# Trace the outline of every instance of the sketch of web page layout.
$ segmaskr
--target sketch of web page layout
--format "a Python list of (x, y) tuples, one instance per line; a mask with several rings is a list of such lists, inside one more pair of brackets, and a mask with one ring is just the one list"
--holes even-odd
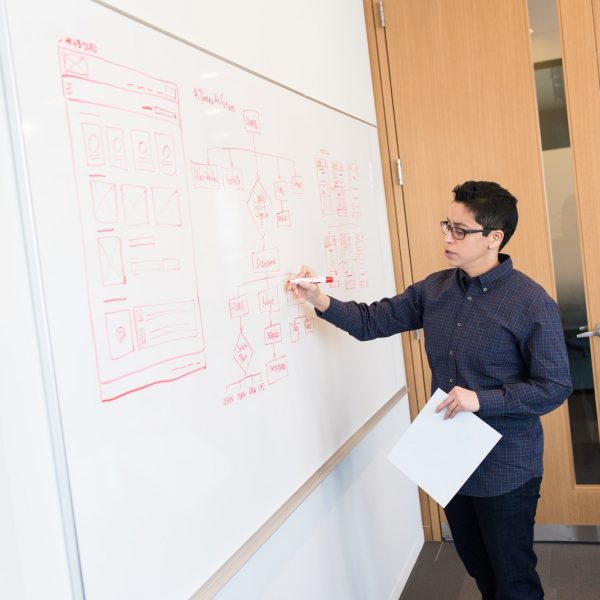
[(86, 261), (88, 292), (102, 401), (111, 400), (154, 384), (175, 380), (205, 368), (205, 351), (194, 256), (189, 195), (187, 186), (177, 86), (99, 57), (58, 46), (63, 92), (66, 102)]

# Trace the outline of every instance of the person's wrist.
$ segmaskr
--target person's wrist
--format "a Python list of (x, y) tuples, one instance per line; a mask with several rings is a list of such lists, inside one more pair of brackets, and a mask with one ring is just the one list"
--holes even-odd
[(317, 308), (320, 312), (324, 312), (329, 308), (330, 304), (330, 298), (329, 296), (322, 293), (321, 293), (314, 303), (315, 308)]

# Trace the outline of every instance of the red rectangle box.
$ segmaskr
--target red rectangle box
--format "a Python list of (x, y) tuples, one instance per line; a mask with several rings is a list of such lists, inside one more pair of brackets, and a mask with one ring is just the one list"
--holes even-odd
[(269, 384), (272, 384), (283, 378), (285, 378), (288, 374), (287, 356), (283, 356), (278, 358), (267, 363), (267, 379)]
[(290, 217), (290, 212), (289, 210), (285, 210), (276, 214), (277, 220), (277, 226), (280, 227), (289, 227), (291, 226)]
[(255, 273), (274, 272), (279, 270), (278, 248), (270, 248), (259, 252), (254, 252), (251, 254), (253, 271)]
[(217, 165), (198, 163), (190, 161), (192, 172), (192, 180), (195, 188), (220, 189), (221, 187), (219, 173), (219, 169)]
[(277, 343), (282, 341), (282, 337), (281, 326), (280, 324), (274, 324), (269, 326), (264, 329), (265, 344), (268, 345)]
[(229, 302), (230, 317), (235, 318), (247, 315), (249, 311), (248, 306), (247, 297), (244, 295), (243, 295), (230, 299)]

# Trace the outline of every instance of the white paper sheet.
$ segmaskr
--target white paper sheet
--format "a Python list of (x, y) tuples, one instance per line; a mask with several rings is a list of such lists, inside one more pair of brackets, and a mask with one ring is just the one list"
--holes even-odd
[(439, 413), (435, 413), (435, 409), (448, 395), (438, 388), (388, 456), (390, 461), (443, 507), (447, 504), (501, 438), (499, 433), (471, 412), (461, 412), (451, 419), (444, 420), (445, 408)]

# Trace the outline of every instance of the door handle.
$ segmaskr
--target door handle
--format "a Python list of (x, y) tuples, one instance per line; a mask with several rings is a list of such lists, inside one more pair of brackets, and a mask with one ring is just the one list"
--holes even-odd
[(595, 330), (577, 334), (576, 338), (587, 338), (591, 337), (598, 336), (600, 337), (600, 323), (596, 326)]

